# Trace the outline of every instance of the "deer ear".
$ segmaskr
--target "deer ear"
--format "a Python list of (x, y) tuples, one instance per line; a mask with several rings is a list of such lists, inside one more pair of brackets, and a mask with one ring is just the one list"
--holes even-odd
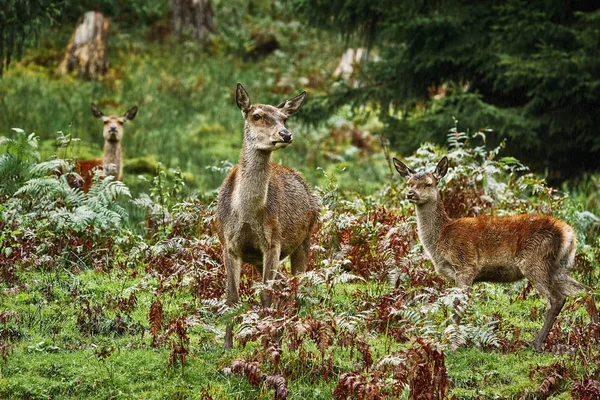
[(93, 103), (91, 103), (91, 110), (94, 117), (98, 118), (102, 118), (104, 115), (100, 109)]
[(305, 90), (299, 95), (287, 100), (277, 106), (280, 109), (289, 116), (299, 111), (305, 100), (307, 94)]
[(124, 116), (126, 119), (127, 120), (132, 120), (136, 117), (138, 109), (138, 107), (136, 106), (134, 106), (128, 110), (124, 115)]
[(394, 165), (396, 169), (401, 176), (405, 178), (408, 178), (414, 174), (414, 171), (407, 166), (402, 162), (394, 157), (393, 160)]
[(448, 170), (448, 160), (446, 156), (444, 156), (438, 163), (434, 172), (434, 176), (439, 180), (445, 176)]
[(251, 106), (251, 101), (249, 96), (247, 92), (244, 88), (240, 83), (237, 84), (236, 95), (236, 101), (237, 105), (244, 113), (248, 112)]

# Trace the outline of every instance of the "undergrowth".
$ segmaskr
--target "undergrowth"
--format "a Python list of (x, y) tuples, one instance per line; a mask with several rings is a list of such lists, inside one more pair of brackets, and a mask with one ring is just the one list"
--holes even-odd
[[(545, 355), (531, 352), (533, 337), (542, 324), (544, 303), (525, 281), (514, 285), (477, 285), (468, 292), (454, 288), (435, 273), (418, 240), (413, 208), (403, 198), (403, 182), (391, 182), (369, 197), (355, 197), (340, 189), (337, 175), (324, 171), (325, 184), (317, 189), (324, 202), (318, 229), (313, 236), (307, 273), (291, 277), (284, 263), (275, 285), (265, 288), (253, 266), (243, 265), (239, 305), (231, 308), (224, 303), (225, 277), (220, 246), (212, 225), (214, 206), (212, 197), (194, 198), (184, 194), (182, 173), (164, 169), (148, 181), (149, 193), (131, 197), (126, 185), (98, 175), (89, 193), (78, 190), (72, 160), (40, 158), (37, 137), (18, 130), (1, 141), (6, 151), (0, 158), (0, 274), (0, 397), (25, 398), (97, 397), (182, 398), (291, 398), (295, 397), (375, 399), (394, 398), (426, 399), (520, 397), (543, 398), (565, 391), (575, 398), (590, 399), (600, 397), (600, 325), (590, 323), (590, 298), (580, 295), (569, 300), (548, 338)], [(600, 252), (596, 221), (566, 195), (549, 187), (515, 159), (501, 156), (502, 148), (486, 149), (483, 131), (470, 136), (454, 127), (449, 133), (447, 150), (426, 144), (407, 160), (416, 167), (433, 168), (443, 153), (448, 155), (452, 167), (443, 184), (446, 209), (451, 216), (540, 212), (556, 215), (577, 227), (580, 245), (574, 276), (595, 286), (599, 277)], [(235, 325), (235, 351), (221, 350), (226, 323)], [(142, 216), (143, 223), (134, 233), (130, 228), (130, 209)], [(260, 291), (268, 290), (274, 302), (269, 309), (260, 308)], [(469, 369), (481, 375), (481, 379), (470, 377)]]

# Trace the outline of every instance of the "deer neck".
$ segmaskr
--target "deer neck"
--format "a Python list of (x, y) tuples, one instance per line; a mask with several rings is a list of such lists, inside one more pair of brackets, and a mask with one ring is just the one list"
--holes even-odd
[(240, 161), (238, 165), (238, 169), (236, 183), (233, 195), (233, 199), (234, 207), (239, 210), (245, 215), (253, 215), (262, 211), (266, 207), (267, 197), (270, 175), (270, 168), (271, 152), (267, 151), (257, 150), (252, 144), (245, 134), (245, 136)]
[(435, 260), (436, 256), (438, 253), (438, 247), (440, 239), (441, 230), (450, 220), (446, 213), (442, 202), (438, 195), (437, 201), (417, 205), (416, 208), (418, 235), (425, 249), (431, 258)]
[[(113, 175), (116, 179), (120, 179), (122, 175), (122, 150), (120, 141), (111, 141), (105, 140), (103, 158), (103, 164), (106, 171), (108, 175)], [(110, 167), (106, 167), (110, 165), (114, 165), (114, 170), (112, 166)]]

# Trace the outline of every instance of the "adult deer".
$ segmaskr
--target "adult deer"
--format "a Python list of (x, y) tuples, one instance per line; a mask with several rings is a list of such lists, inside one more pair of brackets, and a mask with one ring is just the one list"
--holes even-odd
[[(568, 269), (574, 262), (577, 243), (574, 229), (562, 221), (546, 215), (534, 214), (494, 217), (479, 217), (451, 219), (447, 216), (437, 186), (448, 170), (448, 158), (442, 157), (433, 173), (425, 172), (415, 172), (397, 159), (393, 159), (396, 170), (407, 180), (406, 198), (416, 205), (418, 235), (438, 274), (453, 279), (458, 286), (469, 287), (475, 282), (512, 282), (525, 278), (529, 280), (549, 305), (543, 325), (534, 342), (535, 351), (542, 351), (545, 340), (564, 304), (567, 296), (591, 289), (568, 276)], [(594, 311), (593, 321), (598, 321), (598, 314)]]
[[(218, 197), (216, 219), (216, 228), (223, 247), (223, 257), (227, 275), (227, 305), (233, 305), (239, 301), (239, 287), (242, 262), (254, 264), (262, 275), (263, 283), (267, 284), (275, 278), (280, 260), (290, 255), (293, 275), (306, 271), (311, 234), (319, 213), (319, 201), (312, 193), (302, 176), (296, 170), (271, 162), (271, 152), (288, 147), (294, 138), (285, 126), (287, 119), (301, 108), (306, 96), (305, 92), (278, 105), (252, 104), (246, 90), (238, 83), (236, 93), (236, 102), (242, 113), (244, 121), (244, 138), (239, 164), (232, 169), (222, 184)], [(233, 348), (233, 328), (230, 323), (226, 329), (224, 348)], [(261, 298), (263, 307), (270, 306), (270, 297), (263, 291)]]
[(113, 176), (118, 180), (122, 181), (123, 175), (123, 165), (122, 142), (124, 131), (124, 125), (126, 122), (134, 119), (137, 113), (138, 106), (131, 107), (123, 116), (105, 116), (101, 110), (92, 102), (91, 107), (92, 114), (98, 119), (102, 119), (103, 123), (104, 149), (102, 158), (76, 161), (77, 167), (84, 181), (83, 189), (86, 193), (91, 186), (94, 175), (94, 169), (102, 168), (107, 176)]

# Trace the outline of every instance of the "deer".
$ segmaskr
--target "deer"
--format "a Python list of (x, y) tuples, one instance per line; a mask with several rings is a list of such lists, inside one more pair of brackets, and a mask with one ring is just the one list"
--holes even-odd
[(136, 116), (139, 107), (134, 106), (127, 110), (123, 116), (107, 116), (92, 102), (91, 107), (92, 114), (97, 118), (103, 120), (103, 130), (104, 144), (103, 157), (89, 160), (80, 160), (75, 163), (83, 180), (83, 191), (87, 193), (92, 185), (95, 170), (102, 169), (106, 176), (112, 176), (117, 180), (122, 181), (123, 177), (123, 165), (122, 142), (124, 131), (124, 124), (128, 121), (133, 120)]
[[(392, 159), (398, 173), (407, 181), (406, 199), (415, 205), (416, 211), (418, 236), (437, 273), (447, 279), (452, 279), (458, 287), (471, 287), (474, 282), (510, 283), (526, 278), (546, 301), (548, 306), (543, 325), (534, 341), (534, 347), (537, 352), (543, 351), (545, 341), (568, 296), (591, 289), (569, 276), (569, 269), (574, 263), (577, 245), (576, 234), (573, 228), (563, 221), (547, 215), (537, 214), (527, 214), (504, 216), (482, 216), (452, 219), (447, 216), (437, 185), (448, 171), (448, 159), (444, 156), (437, 165), (434, 172), (415, 172), (398, 159)], [(592, 322), (599, 322), (598, 313), (593, 305)]]
[[(223, 259), (226, 270), (226, 302), (230, 307), (239, 302), (239, 288), (242, 262), (254, 265), (262, 277), (263, 284), (268, 285), (276, 278), (280, 261), (289, 256), (291, 263), (291, 270), (294, 275), (305, 272), (307, 267), (311, 236), (320, 212), (320, 203), (298, 171), (271, 161), (271, 154), (275, 151), (286, 148), (293, 142), (293, 135), (285, 126), (288, 117), (299, 111), (306, 98), (306, 91), (276, 106), (261, 104), (252, 104), (249, 95), (239, 82), (236, 89), (236, 103), (241, 111), (244, 122), (244, 135), (239, 163), (234, 166), (222, 183), (218, 194), (215, 219), (217, 233), (223, 249)], [(233, 348), (233, 326), (229, 323), (226, 328), (224, 349)], [(265, 290), (261, 294), (261, 305), (266, 308), (272, 303)]]

